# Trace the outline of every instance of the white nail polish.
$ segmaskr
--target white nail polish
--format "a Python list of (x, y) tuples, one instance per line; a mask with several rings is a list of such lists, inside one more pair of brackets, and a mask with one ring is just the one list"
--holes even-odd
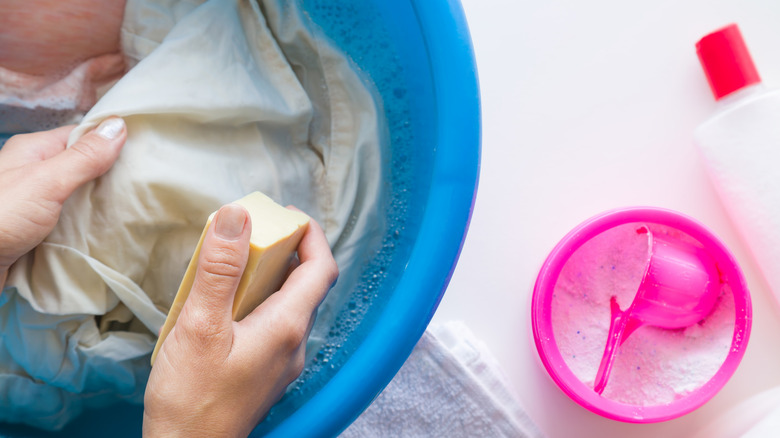
[(97, 134), (109, 140), (117, 138), (122, 131), (125, 125), (124, 120), (120, 118), (116, 117), (112, 117), (105, 120), (100, 124), (96, 130)]

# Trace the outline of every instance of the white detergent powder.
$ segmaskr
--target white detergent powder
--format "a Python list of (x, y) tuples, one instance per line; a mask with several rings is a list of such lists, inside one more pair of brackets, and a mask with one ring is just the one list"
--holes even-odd
[[(582, 382), (592, 387), (603, 354), (611, 320), (610, 299), (614, 294), (623, 312), (630, 306), (641, 282), (650, 249), (648, 229), (655, 235), (665, 235), (695, 243), (690, 237), (676, 230), (654, 225), (626, 224), (611, 229), (590, 240), (573, 253), (565, 265), (555, 286), (552, 302), (552, 325), (557, 345), (568, 367)], [(683, 397), (702, 386), (716, 373), (728, 354), (734, 329), (734, 302), (730, 287), (724, 283), (713, 312), (702, 321), (684, 329), (670, 330), (646, 325), (632, 333), (617, 350), (609, 379), (602, 396), (629, 405), (646, 406), (668, 403)]]

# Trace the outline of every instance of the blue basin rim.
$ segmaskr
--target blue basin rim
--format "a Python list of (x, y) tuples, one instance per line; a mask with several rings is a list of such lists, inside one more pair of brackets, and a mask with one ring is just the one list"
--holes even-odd
[(458, 0), (409, 0), (417, 14), (430, 62), (435, 86), (437, 138), (430, 195), (423, 216), (418, 238), (414, 245), (407, 266), (383, 313), (362, 343), (326, 385), (306, 403), (288, 417), (266, 436), (272, 437), (326, 437), (339, 435), (367, 407), (392, 379), (408, 357), (430, 321), (451, 277), (466, 234), (477, 190), (480, 155), (480, 103), (477, 75), (472, 46), (463, 10)]

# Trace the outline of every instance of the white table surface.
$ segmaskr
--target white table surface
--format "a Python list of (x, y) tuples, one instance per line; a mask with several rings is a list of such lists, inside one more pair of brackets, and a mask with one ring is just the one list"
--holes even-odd
[[(715, 105), (696, 56), (694, 44), (700, 37), (730, 22), (738, 23), (767, 86), (780, 86), (780, 2), (772, 0), (752, 1), (659, 0), (651, 2), (613, 0), (581, 1), (462, 0), (472, 36), (480, 78), (483, 128), (480, 184), (470, 230), (451, 282), (433, 321), (463, 320), (497, 357), (521, 403), (547, 437), (690, 437), (716, 420), (724, 421), (733, 406), (762, 390), (780, 385), (780, 310), (710, 184), (692, 141), (692, 130), (713, 112)], [(652, 424), (628, 424), (605, 419), (582, 408), (562, 393), (541, 367), (530, 332), (529, 307), (531, 289), (544, 258), (562, 236), (580, 222), (601, 211), (629, 205), (646, 205), (670, 208), (692, 216), (711, 228), (736, 255), (751, 288), (754, 314), (753, 329), (745, 357), (734, 376), (715, 398), (692, 413), (671, 421)]]

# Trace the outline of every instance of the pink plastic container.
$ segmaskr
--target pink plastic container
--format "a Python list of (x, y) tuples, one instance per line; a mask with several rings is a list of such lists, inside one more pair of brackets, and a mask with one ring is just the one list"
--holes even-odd
[[(561, 390), (580, 405), (607, 418), (626, 422), (641, 423), (659, 422), (675, 418), (695, 410), (714, 396), (734, 373), (744, 354), (750, 333), (752, 314), (751, 301), (744, 277), (734, 258), (720, 240), (704, 226), (690, 217), (670, 210), (648, 207), (634, 207), (608, 211), (587, 220), (568, 233), (555, 247), (545, 261), (536, 281), (531, 302), (531, 319), (535, 343), (544, 367)], [(729, 285), (733, 302), (733, 313), (734, 323), (730, 347), (723, 361), (711, 377), (700, 386), (672, 401), (658, 404), (631, 404), (618, 401), (597, 393), (592, 385), (582, 382), (569, 367), (563, 357), (553, 329), (553, 292), (563, 269), (570, 257), (588, 241), (605, 232), (621, 225), (634, 223), (656, 225), (681, 232), (691, 238), (707, 252), (715, 262), (722, 282)]]

